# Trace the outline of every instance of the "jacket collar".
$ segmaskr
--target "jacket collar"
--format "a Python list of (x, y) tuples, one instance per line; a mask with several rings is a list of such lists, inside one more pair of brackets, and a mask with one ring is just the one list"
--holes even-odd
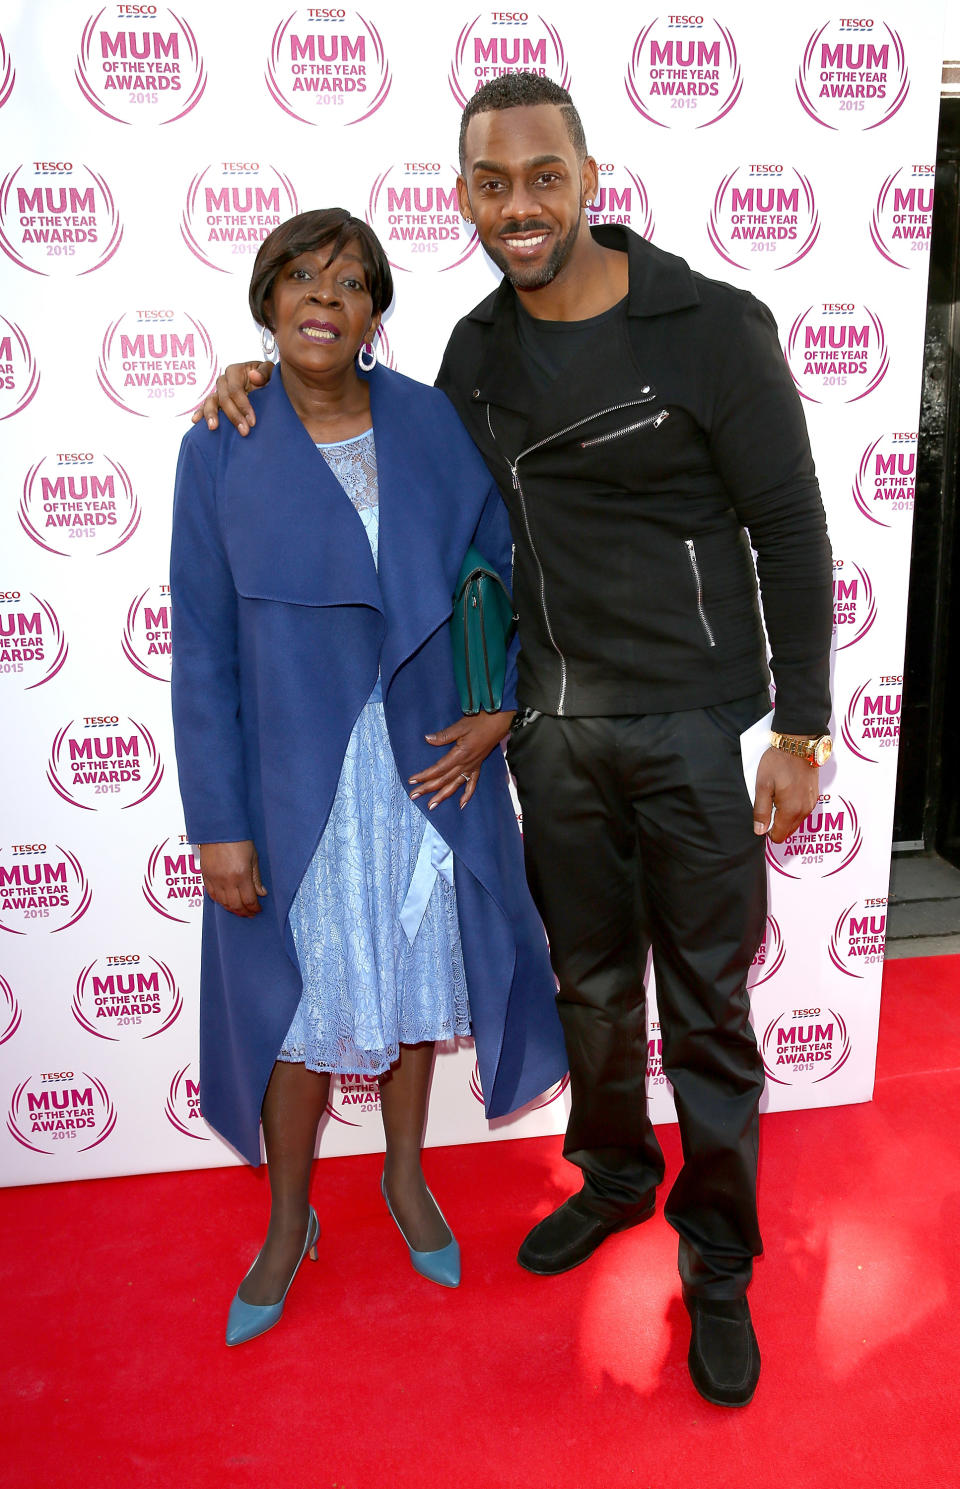
[[(558, 389), (546, 395), (532, 384), (520, 355), (516, 330), (517, 296), (506, 278), (495, 291), (469, 313), (467, 319), (493, 327), (486, 344), (472, 395), (476, 401), (491, 403), (531, 416), (531, 430), (551, 423), (550, 405), (556, 406)], [(605, 225), (590, 229), (595, 239), (605, 246), (627, 251), (629, 267), (628, 318), (649, 318), (698, 305), (701, 301), (692, 271), (683, 259), (654, 247), (631, 230), (619, 225)]]
[[(362, 606), (377, 613), (382, 644), (380, 660), (384, 693), (397, 670), (450, 615), (453, 585), (470, 537), (464, 512), (449, 496), (455, 485), (443, 460), (427, 457), (447, 436), (429, 389), (379, 365), (369, 376), (379, 498), (379, 572), (361, 520), (292, 407), (278, 372), (257, 399), (258, 424), (252, 439), (231, 439), (233, 473), (229, 546), (238, 590), (248, 597), (312, 606)], [(358, 660), (358, 666), (372, 665), (369, 688), (376, 679), (376, 655)]]
[[(603, 246), (627, 252), (629, 269), (628, 315), (632, 317), (651, 317), (700, 304), (700, 297), (693, 273), (684, 259), (656, 247), (625, 226), (608, 224), (592, 227), (590, 231), (595, 240)], [(470, 312), (467, 319), (492, 324), (503, 318), (515, 301), (515, 291), (505, 278), (496, 290)]]

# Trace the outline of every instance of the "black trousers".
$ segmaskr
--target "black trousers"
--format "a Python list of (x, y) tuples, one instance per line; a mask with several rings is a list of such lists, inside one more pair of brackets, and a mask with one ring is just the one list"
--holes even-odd
[(747, 974), (763, 933), (766, 910), (764, 840), (753, 832), (752, 801), (743, 781), (738, 734), (768, 711), (769, 701), (762, 695), (711, 708), (636, 717), (566, 718), (543, 715), (512, 733), (508, 753), (522, 808), (526, 867), (531, 890), (548, 933), (571, 1072), (572, 1104), (564, 1155), (583, 1170), (586, 1198), (602, 1214), (645, 1207), (664, 1175), (663, 1155), (647, 1114), (645, 1082), (648, 1048), (645, 1014), (645, 970), (651, 947), (661, 1028), (663, 1068), (673, 1087), (685, 1161), (664, 1209), (678, 1236), (682, 1280), (693, 1293), (722, 1300), (741, 1296), (750, 1281), (753, 1257), (762, 1251), (756, 1208), (758, 1109), (765, 1076), (748, 1016)]

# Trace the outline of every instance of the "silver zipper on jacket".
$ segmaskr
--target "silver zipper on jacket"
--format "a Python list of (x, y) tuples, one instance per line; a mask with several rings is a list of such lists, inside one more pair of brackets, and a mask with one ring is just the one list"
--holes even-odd
[(693, 539), (685, 539), (685, 545), (687, 550), (689, 562), (696, 586), (696, 601), (701, 623), (708, 642), (712, 648), (716, 645), (715, 637), (704, 608), (703, 597), (702, 580)]
[(662, 409), (658, 413), (620, 429), (585, 441), (580, 441), (580, 448), (584, 449), (614, 440), (641, 429), (651, 426), (656, 429), (669, 417), (668, 409)]
[[(550, 435), (521, 451), (513, 462), (503, 456), (511, 472), (513, 486), (519, 497), (528, 543), (538, 571), (542, 613), (548, 638), (560, 661), (561, 683), (557, 709), (558, 716), (563, 716), (567, 683), (567, 669), (566, 660), (557, 643), (550, 621), (546, 600), (544, 572), (532, 536), (524, 493), (520, 482), (517, 467), (521, 459), (545, 445), (570, 433), (596, 418), (649, 402), (654, 396), (652, 388), (648, 385), (642, 389), (643, 397), (597, 411)], [(488, 401), (486, 408), (488, 428), (495, 445), (497, 441), (492, 427), (490, 405)]]

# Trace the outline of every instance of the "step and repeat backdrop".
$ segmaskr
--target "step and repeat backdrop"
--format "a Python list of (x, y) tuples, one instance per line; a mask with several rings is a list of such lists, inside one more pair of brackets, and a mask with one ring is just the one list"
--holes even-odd
[[(648, 8), (556, 0), (540, 11), (480, 11), (445, 2), (294, 9), (270, 0), (228, 7), (10, 0), (0, 10), (0, 415), (4, 444), (0, 530), (0, 691), (7, 744), (0, 826), (0, 1142), (3, 1181), (12, 1184), (239, 1162), (202, 1120), (197, 1057), (200, 879), (198, 857), (183, 833), (169, 716), (170, 622), (167, 556), (174, 460), (190, 414), (225, 362), (259, 355), (245, 292), (257, 244), (283, 218), (308, 207), (345, 205), (375, 226), (396, 269), (397, 295), (378, 342), (383, 361), (431, 381), (453, 321), (492, 289), (496, 276), (455, 206), (458, 113), (477, 85), (503, 72), (530, 67), (571, 87), (601, 171), (591, 221), (625, 223), (707, 274), (749, 289), (772, 306), (811, 431), (835, 549), (835, 758), (821, 774), (822, 799), (789, 843), (767, 846), (772, 905), (752, 976), (754, 1021), (767, 1072), (770, 1110), (869, 1100), (874, 1071), (896, 762), (943, 21), (941, 0), (909, 0), (859, 18), (760, 0), (728, 0), (718, 14), (671, 15)], [(445, 1144), (562, 1131), (567, 1111), (562, 1085), (516, 1118), (487, 1125), (469, 1041), (438, 1055), (427, 1142)], [(332, 1155), (382, 1147), (376, 1082), (346, 1077), (336, 1083), (319, 1150)], [(673, 1117), (654, 999), (650, 1000), (648, 1096), (655, 1121)]]

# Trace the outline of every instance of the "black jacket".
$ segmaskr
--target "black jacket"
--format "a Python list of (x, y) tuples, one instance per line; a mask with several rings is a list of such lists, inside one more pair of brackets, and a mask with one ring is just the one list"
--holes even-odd
[(664, 712), (716, 704), (756, 692), (769, 681), (757, 593), (759, 579), (777, 689), (775, 727), (790, 733), (822, 733), (829, 724), (829, 655), (832, 630), (832, 566), (826, 526), (800, 402), (785, 364), (772, 314), (749, 293), (695, 274), (682, 259), (651, 246), (627, 228), (608, 226), (592, 229), (600, 243), (629, 252), (629, 291), (625, 331), (593, 337), (572, 371), (541, 392), (527, 375), (516, 331), (516, 295), (507, 281), (454, 327), (438, 376), (488, 463), (509, 507), (515, 544), (514, 596), (520, 619), (519, 697), (527, 707), (570, 716)]

